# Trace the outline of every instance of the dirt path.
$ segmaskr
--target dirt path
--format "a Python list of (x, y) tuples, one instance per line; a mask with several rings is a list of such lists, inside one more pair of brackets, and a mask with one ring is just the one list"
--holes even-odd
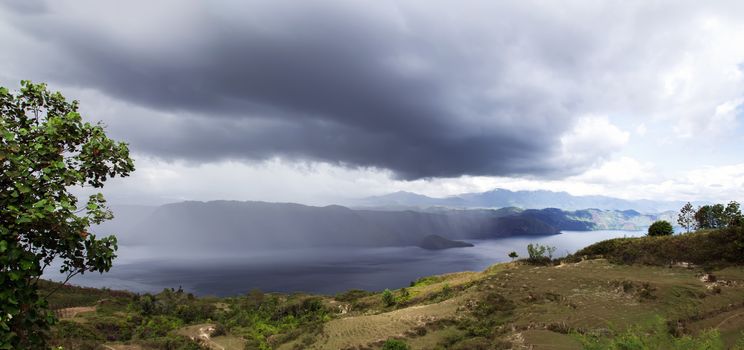
[(96, 306), (91, 306), (89, 307), (75, 307), (59, 309), (55, 311), (56, 315), (61, 319), (67, 319), (72, 318), (81, 313), (90, 312), (96, 312)]
[(734, 318), (744, 316), (744, 312), (742, 312), (730, 316), (718, 323), (715, 328), (717, 329), (719, 328), (725, 323)]
[(200, 325), (189, 326), (182, 329), (178, 332), (189, 337), (194, 340), (199, 341), (211, 349), (218, 350), (226, 350), (225, 347), (215, 342), (211, 339), (211, 335), (214, 331), (216, 325), (210, 324), (204, 324)]

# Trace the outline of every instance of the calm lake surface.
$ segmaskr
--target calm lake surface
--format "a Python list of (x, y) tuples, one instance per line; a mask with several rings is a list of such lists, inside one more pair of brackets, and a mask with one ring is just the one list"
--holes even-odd
[[(475, 247), (430, 251), (415, 247), (365, 248), (333, 248), (253, 252), (242, 255), (228, 255), (222, 254), (218, 257), (198, 252), (176, 254), (124, 246), (120, 247), (114, 266), (107, 274), (91, 273), (74, 277), (70, 283), (84, 286), (123, 289), (139, 292), (157, 292), (165, 288), (177, 288), (181, 285), (184, 290), (200, 295), (212, 295), (223, 296), (242, 294), (256, 288), (266, 291), (333, 294), (350, 289), (378, 290), (408, 286), (410, 282), (424, 276), (461, 271), (480, 271), (497, 262), (509, 261), (508, 252), (515, 251), (521, 256), (526, 256), (526, 245), (530, 243), (546, 244), (557, 248), (556, 255), (562, 256), (595, 242), (611, 238), (638, 236), (646, 233), (639, 231), (566, 231), (559, 235), (519, 237), (490, 240), (469, 240)], [(60, 276), (47, 273), (46, 278), (60, 280)]]

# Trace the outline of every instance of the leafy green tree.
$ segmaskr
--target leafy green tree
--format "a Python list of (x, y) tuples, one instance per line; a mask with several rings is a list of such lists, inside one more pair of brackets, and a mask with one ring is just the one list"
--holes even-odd
[(513, 260), (519, 257), (517, 253), (514, 251), (513, 251), (509, 253), (508, 256), (509, 257)]
[(544, 245), (538, 244), (528, 244), (527, 248), (529, 259), (535, 261), (548, 259), (552, 260), (553, 254), (557, 248), (553, 246)]
[(649, 226), (648, 231), (648, 236), (666, 236), (671, 235), (674, 233), (672, 225), (667, 221), (661, 220), (655, 222)]
[(385, 289), (382, 294), (382, 300), (385, 306), (391, 306), (395, 304), (395, 298), (393, 294), (389, 289)]
[(717, 225), (714, 214), (713, 209), (711, 205), (705, 205), (699, 207), (696, 212), (694, 216), (698, 228), (703, 229), (708, 229), (717, 227)]
[(527, 247), (528, 255), (530, 260), (537, 260), (542, 259), (545, 257), (546, 249), (548, 247), (538, 244), (534, 244), (530, 243)]
[(740, 206), (738, 202), (732, 201), (726, 207), (722, 204), (708, 205), (700, 206), (694, 216), (698, 227), (708, 229), (721, 228), (729, 226), (737, 226), (744, 222), (740, 209)]
[(69, 279), (75, 275), (90, 271), (104, 272), (110, 269), (118, 245), (114, 236), (99, 238), (89, 232), (89, 227), (113, 217), (100, 193), (91, 196), (81, 208), (71, 188), (86, 186), (100, 189), (108, 178), (128, 176), (134, 169), (127, 145), (113, 141), (106, 136), (102, 125), (84, 122), (78, 111), (78, 102), (66, 100), (60, 93), (48, 91), (46, 85), (22, 81), (20, 90), (15, 94), (0, 86), (0, 216), (0, 323), (0, 349), (44, 348), (46, 331), (55, 318), (47, 309), (46, 295), (39, 295), (37, 284), (45, 268), (55, 260), (61, 263), (61, 271)]
[(735, 201), (730, 201), (724, 210), (725, 222), (726, 226), (739, 226), (744, 222), (744, 218), (741, 212), (739, 203)]
[(688, 234), (691, 230), (691, 229), (695, 227), (696, 222), (695, 217), (695, 210), (691, 203), (687, 202), (681, 209), (677, 221), (680, 226), (685, 228)]
[(712, 228), (720, 228), (725, 227), (727, 223), (724, 205), (719, 203), (712, 206), (711, 209), (711, 214), (713, 218), (712, 224)]

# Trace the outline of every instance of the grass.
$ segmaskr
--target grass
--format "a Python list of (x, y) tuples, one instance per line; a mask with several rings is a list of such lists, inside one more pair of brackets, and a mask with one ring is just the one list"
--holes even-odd
[(226, 350), (243, 350), (246, 342), (243, 338), (235, 336), (229, 335), (223, 335), (225, 336), (220, 336), (212, 338), (212, 341), (223, 349)]
[(527, 344), (534, 350), (569, 350), (581, 348), (582, 343), (570, 335), (562, 334), (547, 330), (528, 330), (521, 333), (523, 339), (521, 343), (522, 345)]
[[(741, 231), (723, 230), (670, 237), (610, 240), (590, 246), (559, 264), (537, 266), (520, 262), (496, 264), (481, 272), (463, 272), (421, 278), (406, 288), (392, 291), (396, 303), (385, 305), (380, 292), (351, 291), (332, 297), (323, 296), (266, 294), (255, 291), (247, 295), (228, 298), (195, 298), (171, 291), (155, 296), (135, 296), (125, 293), (71, 288), (55, 304), (90, 307), (64, 323), (58, 336), (79, 339), (87, 344), (105, 343), (109, 346), (140, 346), (144, 349), (174, 347), (166, 344), (179, 344), (174, 337), (195, 337), (205, 325), (225, 324), (227, 333), (210, 339), (212, 349), (380, 349), (387, 339), (401, 339), (413, 349), (496, 349), (500, 348), (565, 349), (677, 349), (724, 349), (744, 342), (744, 267), (733, 254)], [(161, 329), (152, 338), (138, 340), (137, 335), (145, 323)], [(692, 268), (670, 267), (669, 261), (685, 256), (697, 266)], [(699, 277), (709, 272), (717, 278), (717, 282), (704, 282)], [(674, 249), (694, 249), (697, 243), (699, 250), (694, 252), (679, 252)], [(715, 248), (725, 238), (730, 246)], [(593, 259), (581, 260), (582, 254)], [(715, 256), (706, 262), (705, 255)]]
[[(720, 276), (726, 276), (733, 285), (723, 287), (720, 293), (711, 293), (699, 277), (701, 270), (655, 266), (613, 264), (603, 258), (553, 266), (535, 266), (516, 263), (500, 264), (482, 273), (467, 273), (436, 276), (435, 282), (409, 287), (413, 298), (410, 306), (389, 310), (371, 302), (366, 310), (357, 310), (356, 314), (334, 319), (324, 326), (323, 337), (309, 348), (376, 348), (380, 340), (389, 337), (402, 337), (415, 349), (455, 349), (479, 337), (487, 339), (489, 343), (499, 342), (538, 349), (581, 349), (583, 345), (571, 334), (599, 334), (608, 339), (638, 324), (653, 322), (660, 317), (672, 323), (676, 320), (708, 319), (719, 314), (732, 303), (744, 301), (744, 267), (730, 267), (720, 270)], [(734, 344), (740, 331), (744, 328), (743, 317), (730, 319), (730, 331), (725, 322), (721, 327), (721, 338), (728, 347)], [(433, 302), (428, 298), (437, 293), (446, 283), (453, 287), (453, 296), (445, 301)], [(478, 302), (488, 301), (492, 304), (511, 304), (514, 308), (493, 309), (477, 317)], [(417, 333), (415, 323), (410, 322), (414, 315), (432, 317), (430, 323), (420, 324)], [(700, 334), (709, 327), (701, 326), (699, 330), (693, 327), (684, 330), (692, 335)], [(485, 326), (477, 321), (496, 314), (500, 315)], [(742, 308), (736, 307), (730, 312), (744, 312)], [(488, 299), (489, 294), (501, 297)]]
[[(363, 348), (378, 349), (386, 339), (401, 338), (414, 349), (477, 349), (484, 344), (501, 344), (505, 347), (544, 349), (582, 349), (580, 338), (596, 334), (602, 342), (619, 337), (636, 325), (653, 323), (660, 318), (669, 325), (681, 324), (681, 332), (690, 336), (709, 336), (708, 329), (715, 328), (720, 331), (720, 340), (728, 347), (740, 340), (744, 322), (744, 266), (730, 266), (709, 272), (718, 277), (719, 292), (714, 292), (699, 277), (704, 270), (659, 266), (614, 264), (603, 258), (550, 266), (536, 266), (518, 263), (497, 264), (483, 272), (467, 272), (443, 275), (409, 288), (410, 298), (400, 305), (385, 308), (379, 294), (356, 293), (347, 304), (325, 296), (322, 302), (341, 310), (341, 305), (355, 303), (356, 308), (343, 313), (336, 311), (318, 332), (301, 333), (273, 346), (278, 349), (334, 349)], [(76, 321), (87, 322), (89, 328), (132, 316), (126, 304), (112, 302), (74, 317)], [(239, 334), (229, 333), (212, 339), (215, 348), (244, 349), (246, 342)], [(216, 312), (234, 311), (246, 306), (247, 300), (243, 297), (212, 300), (223, 304)], [(291, 311), (305, 304), (303, 297), (271, 299)], [(183, 327), (172, 333), (193, 336), (206, 324), (198, 323)], [(106, 342), (111, 346), (139, 345), (137, 343)], [(446, 299), (441, 297), (446, 285), (451, 293)], [(91, 299), (91, 305), (103, 305)]]
[(133, 293), (125, 291), (119, 291), (115, 290), (80, 287), (72, 285), (62, 285), (57, 282), (43, 280), (39, 280), (39, 288), (41, 295), (51, 294), (47, 300), (49, 304), (49, 308), (53, 310), (64, 308), (79, 307), (89, 307), (101, 300), (131, 297)]
[(599, 242), (577, 251), (569, 260), (577, 261), (584, 257), (604, 257), (615, 263), (632, 264), (664, 265), (676, 262), (688, 262), (707, 268), (744, 264), (744, 227), (739, 226), (713, 230), (705, 230), (691, 233), (669, 236), (654, 237), (620, 238)]

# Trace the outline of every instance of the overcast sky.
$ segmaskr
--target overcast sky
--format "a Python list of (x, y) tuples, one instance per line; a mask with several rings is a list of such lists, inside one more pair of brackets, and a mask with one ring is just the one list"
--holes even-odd
[(21, 78), (45, 83), (80, 102), (86, 118), (105, 122), (112, 137), (130, 143), (138, 168), (131, 178), (110, 182), (105, 192), (114, 203), (153, 204), (189, 199), (201, 200), (222, 199), (285, 201), (321, 204), (402, 190), (437, 196), (502, 188), (566, 191), (573, 194), (601, 194), (633, 199), (744, 200), (744, 2), (658, 1), (365, 1), (125, 1), (25, 1), (0, 3), (0, 85), (17, 90)]

